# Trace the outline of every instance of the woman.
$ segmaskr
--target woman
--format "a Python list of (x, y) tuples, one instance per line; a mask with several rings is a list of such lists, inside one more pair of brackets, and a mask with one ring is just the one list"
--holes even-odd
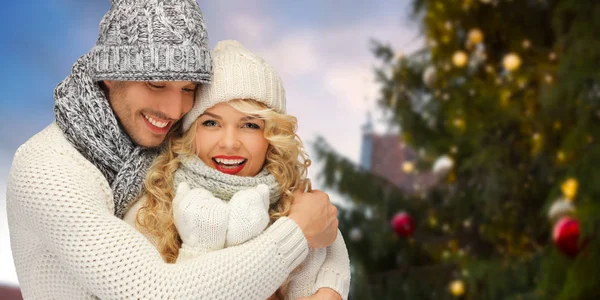
[[(270, 223), (289, 214), (294, 191), (305, 187), (307, 168), (310, 164), (296, 131), (296, 118), (285, 113), (285, 93), (279, 77), (267, 63), (235, 41), (224, 41), (217, 44), (213, 53), (214, 82), (199, 89), (194, 107), (184, 118), (183, 127), (184, 135), (169, 140), (166, 151), (156, 160), (147, 177), (145, 197), (128, 213), (130, 222), (135, 216), (137, 228), (152, 238), (164, 259), (170, 263), (194, 258), (208, 252), (239, 245), (260, 234)], [(348, 255), (341, 235), (338, 231), (338, 238), (330, 247), (310, 250), (308, 258), (282, 285), (274, 297), (292, 299), (314, 295), (331, 295), (346, 299), (348, 294), (350, 275)]]

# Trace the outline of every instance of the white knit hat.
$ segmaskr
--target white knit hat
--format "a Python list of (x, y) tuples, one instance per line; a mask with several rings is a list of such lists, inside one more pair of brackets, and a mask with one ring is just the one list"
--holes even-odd
[(286, 104), (285, 93), (281, 79), (274, 69), (261, 58), (248, 50), (239, 42), (234, 40), (226, 40), (218, 43), (212, 53), (213, 71), (213, 79), (211, 83), (201, 84), (197, 91), (194, 106), (183, 118), (183, 130), (187, 131), (195, 120), (207, 110), (217, 104), (236, 99), (251, 99), (263, 103), (277, 112), (284, 113)]

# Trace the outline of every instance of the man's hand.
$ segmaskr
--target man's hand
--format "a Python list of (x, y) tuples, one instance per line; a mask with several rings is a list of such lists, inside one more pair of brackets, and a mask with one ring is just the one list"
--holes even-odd
[(319, 190), (315, 190), (306, 193), (298, 190), (294, 192), (294, 199), (290, 209), (289, 218), (295, 221), (302, 230), (306, 238), (310, 248), (322, 248), (331, 245), (337, 237), (338, 224), (337, 213), (337, 208), (331, 203), (327, 194)]
[(300, 298), (297, 300), (342, 300), (342, 297), (336, 292), (332, 289), (328, 288), (320, 288), (314, 295), (307, 297)]

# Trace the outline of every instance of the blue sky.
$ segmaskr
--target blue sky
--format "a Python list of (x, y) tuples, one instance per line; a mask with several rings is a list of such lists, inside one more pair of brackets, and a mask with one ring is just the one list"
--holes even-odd
[[(365, 121), (366, 111), (373, 109), (378, 87), (373, 81), (372, 67), (377, 63), (369, 49), (369, 40), (374, 39), (389, 43), (398, 51), (411, 52), (421, 44), (418, 29), (407, 17), (409, 0), (384, 1), (332, 0), (289, 1), (227, 0), (199, 0), (199, 4), (203, 11), (208, 30), (211, 48), (219, 40), (236, 39), (268, 61), (281, 75), (287, 92), (288, 112), (299, 119), (299, 135), (309, 144), (317, 135), (323, 135), (336, 150), (358, 162), (360, 143), (360, 127)], [(2, 91), (0, 99), (0, 266), (0, 282), (17, 283), (10, 253), (5, 207), (5, 184), (12, 157), (18, 146), (53, 121), (53, 89), (69, 72), (74, 61), (89, 50), (95, 42), (100, 19), (109, 7), (109, 0), (7, 1), (0, 12), (0, 56)], [(308, 174), (314, 178), (318, 168), (317, 164)]]

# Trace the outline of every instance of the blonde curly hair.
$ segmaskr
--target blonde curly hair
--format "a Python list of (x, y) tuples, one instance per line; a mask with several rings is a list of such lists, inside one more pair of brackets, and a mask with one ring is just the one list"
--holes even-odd
[[(182, 242), (174, 224), (172, 201), (175, 195), (175, 187), (173, 181), (173, 174), (181, 164), (180, 158), (190, 155), (197, 155), (194, 140), (198, 124), (197, 119), (186, 133), (179, 136), (172, 136), (168, 138), (165, 151), (155, 159), (147, 175), (144, 185), (143, 204), (136, 217), (136, 225), (145, 234), (155, 238), (157, 248), (165, 261), (172, 264), (176, 261)], [(281, 199), (270, 206), (269, 213), (272, 222), (283, 216), (288, 216), (293, 198), (292, 192), (303, 187), (307, 173), (307, 169), (311, 163), (304, 149), (302, 141), (296, 133), (297, 129), (297, 118), (271, 110), (265, 105), (256, 101), (247, 99), (236, 99), (226, 103), (243, 113), (264, 120), (264, 136), (269, 143), (265, 161), (266, 168), (275, 178), (280, 185)]]

